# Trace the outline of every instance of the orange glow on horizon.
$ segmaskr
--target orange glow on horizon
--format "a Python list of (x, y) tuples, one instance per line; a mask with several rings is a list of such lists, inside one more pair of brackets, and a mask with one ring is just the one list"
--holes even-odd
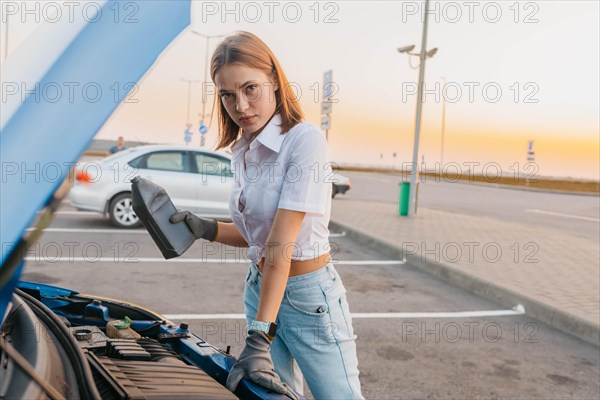
[[(543, 135), (530, 134), (526, 131), (516, 131), (507, 127), (492, 128), (466, 124), (462, 126), (446, 127), (444, 146), (444, 163), (454, 162), (460, 164), (475, 162), (482, 164), (497, 163), (502, 166), (503, 170), (518, 163), (520, 167), (527, 163), (528, 140), (534, 140), (535, 162), (539, 167), (539, 175), (575, 177), (600, 180), (600, 139), (594, 137), (593, 132), (579, 132), (555, 130), (549, 134), (546, 130)], [(414, 121), (385, 121), (375, 122), (365, 117), (348, 116), (344, 118), (333, 114), (330, 142), (332, 159), (343, 163), (397, 165), (412, 161), (414, 133)], [(419, 154), (424, 157), (427, 168), (433, 168), (440, 161), (441, 149), (441, 127), (423, 123), (420, 138)], [(397, 154), (396, 160), (392, 156), (393, 152)]]

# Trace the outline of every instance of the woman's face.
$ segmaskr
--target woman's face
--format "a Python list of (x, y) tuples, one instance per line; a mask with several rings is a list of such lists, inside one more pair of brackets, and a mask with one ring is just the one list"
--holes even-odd
[(271, 118), (276, 111), (276, 99), (275, 92), (278, 88), (272, 77), (261, 70), (249, 67), (242, 64), (229, 64), (221, 67), (215, 75), (215, 81), (221, 101), (229, 115), (244, 132), (253, 135), (258, 134)]

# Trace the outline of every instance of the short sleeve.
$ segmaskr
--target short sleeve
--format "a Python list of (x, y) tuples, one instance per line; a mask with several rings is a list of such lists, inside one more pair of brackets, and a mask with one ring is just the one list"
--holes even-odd
[(284, 166), (284, 178), (278, 208), (322, 215), (327, 214), (328, 200), (331, 196), (332, 183), (327, 179), (331, 177), (331, 166), (328, 159), (328, 145), (324, 135), (315, 127), (309, 124), (309, 128), (298, 132), (287, 145), (289, 150), (289, 156)]

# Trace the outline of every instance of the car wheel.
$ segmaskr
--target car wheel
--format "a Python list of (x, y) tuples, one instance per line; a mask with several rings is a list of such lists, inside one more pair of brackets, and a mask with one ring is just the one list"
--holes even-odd
[(127, 229), (136, 228), (143, 225), (133, 210), (131, 197), (131, 193), (123, 193), (116, 196), (110, 203), (109, 212), (111, 223), (117, 227)]
[(331, 197), (334, 198), (338, 193), (338, 189), (336, 185), (334, 184), (332, 184), (332, 193)]

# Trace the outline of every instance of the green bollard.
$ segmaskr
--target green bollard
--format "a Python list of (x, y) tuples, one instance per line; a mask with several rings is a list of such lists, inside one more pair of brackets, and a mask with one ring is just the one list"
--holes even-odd
[(404, 216), (408, 216), (408, 212), (410, 195), (410, 182), (402, 182), (398, 185), (400, 186), (399, 197), (399, 206), (398, 211), (399, 215)]

